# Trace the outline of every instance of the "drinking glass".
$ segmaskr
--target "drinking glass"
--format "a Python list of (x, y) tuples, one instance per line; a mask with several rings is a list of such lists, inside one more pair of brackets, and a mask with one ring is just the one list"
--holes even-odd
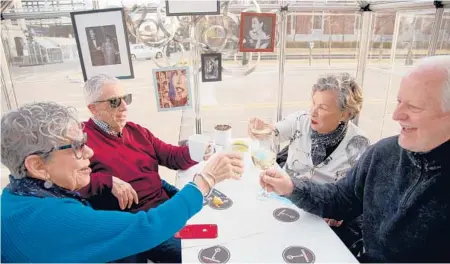
[[(256, 168), (262, 171), (264, 171), (274, 167), (276, 162), (276, 157), (277, 153), (276, 150), (276, 146), (271, 138), (266, 140), (255, 140), (252, 145), (251, 154), (252, 161)], [(269, 195), (266, 189), (264, 189), (258, 194), (258, 198), (263, 200), (267, 199)]]

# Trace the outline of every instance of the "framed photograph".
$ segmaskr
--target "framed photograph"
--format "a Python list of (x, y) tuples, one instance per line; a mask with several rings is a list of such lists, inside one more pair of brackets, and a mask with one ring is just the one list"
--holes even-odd
[(130, 54), (130, 50), (126, 28), (124, 12), (123, 8), (113, 8), (109, 9), (105, 9), (71, 12), (71, 18), (78, 50), (84, 80), (101, 73), (107, 74), (121, 79), (134, 78), (133, 68)]
[(190, 85), (189, 66), (183, 66), (181, 67), (176, 67), (153, 69), (153, 79), (156, 102), (158, 112), (165, 111), (170, 111), (174, 110), (187, 109), (192, 107), (192, 94)]
[(240, 52), (274, 52), (276, 29), (276, 13), (261, 13), (241, 12), (240, 33)]
[(221, 53), (209, 53), (205, 54), (201, 55), (202, 68), (201, 66), (202, 74), (202, 82), (212, 82), (221, 81), (222, 79), (222, 58)]
[(166, 3), (166, 16), (180, 16), (201, 15), (220, 15), (220, 0), (166, 0), (165, 5)]

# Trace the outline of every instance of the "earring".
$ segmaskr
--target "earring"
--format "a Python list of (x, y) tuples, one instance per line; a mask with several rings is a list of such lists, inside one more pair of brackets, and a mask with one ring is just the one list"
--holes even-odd
[(53, 186), (53, 182), (49, 179), (51, 178), (47, 179), (44, 183), (44, 187), (47, 189), (51, 188)]

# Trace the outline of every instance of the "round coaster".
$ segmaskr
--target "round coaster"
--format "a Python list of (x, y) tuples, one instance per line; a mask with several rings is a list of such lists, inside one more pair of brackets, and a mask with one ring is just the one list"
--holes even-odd
[(275, 210), (274, 209), (273, 215), (276, 219), (282, 222), (293, 222), (297, 221), (300, 217), (300, 215), (296, 210), (289, 208), (279, 208)]
[(226, 248), (222, 246), (217, 245), (209, 248), (203, 249), (199, 252), (198, 258), (201, 263), (227, 263), (230, 258), (230, 251)]
[(315, 254), (310, 250), (304, 247), (298, 246), (292, 246), (285, 249), (282, 254), (283, 258), (286, 263), (314, 263), (315, 261)]
[(233, 201), (230, 198), (226, 197), (220, 197), (223, 203), (222, 205), (218, 206), (217, 205), (213, 203), (213, 199), (208, 199), (209, 201), (209, 205), (212, 209), (219, 210), (225, 210), (229, 208), (233, 205)]

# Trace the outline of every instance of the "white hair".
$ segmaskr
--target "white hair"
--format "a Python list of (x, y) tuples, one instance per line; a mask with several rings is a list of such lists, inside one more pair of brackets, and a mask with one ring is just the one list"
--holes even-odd
[(66, 140), (72, 126), (76, 125), (82, 130), (82, 124), (78, 122), (75, 108), (63, 106), (59, 104), (51, 102), (41, 102), (24, 105), (3, 115), (1, 119), (1, 161), (10, 171), (13, 176), (18, 179), (23, 178), (27, 176), (27, 171), (24, 162), (27, 157), (34, 154), (38, 155), (45, 159), (49, 156), (52, 151)]
[(442, 98), (442, 105), (443, 109), (445, 112), (450, 111), (450, 55), (441, 55), (437, 56), (433, 56), (424, 58), (419, 64), (419, 67), (424, 66), (436, 66), (443, 70), (447, 71), (447, 77), (445, 82), (444, 82)]
[(91, 104), (97, 101), (101, 95), (102, 93), (102, 88), (103, 88), (105, 84), (112, 84), (117, 83), (120, 81), (116, 78), (105, 74), (100, 74), (90, 78), (85, 82), (84, 89), (84, 96), (86, 104), (87, 105)]

